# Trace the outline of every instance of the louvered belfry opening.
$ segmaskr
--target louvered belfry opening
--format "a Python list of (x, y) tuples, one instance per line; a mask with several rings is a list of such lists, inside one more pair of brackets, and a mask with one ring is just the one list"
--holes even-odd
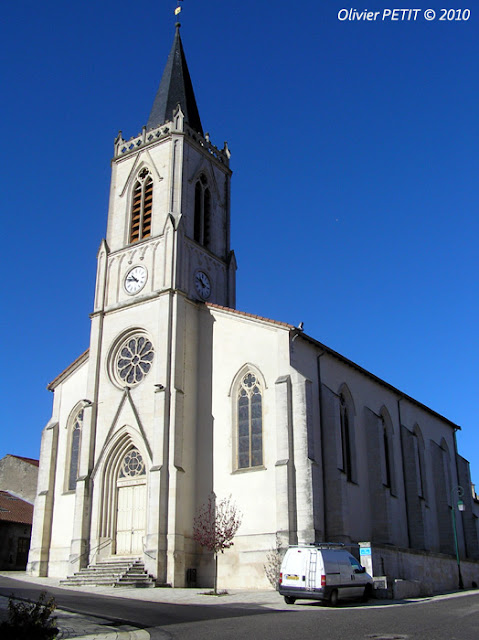
[(153, 181), (147, 169), (143, 169), (140, 173), (134, 187), (133, 191), (130, 238), (130, 242), (136, 242), (150, 236), (151, 232), (152, 207), (153, 195)]
[(145, 238), (151, 236), (151, 221), (152, 211), (153, 189), (153, 183), (151, 177), (148, 177), (145, 183), (144, 194), (143, 221), (142, 219), (142, 237)]

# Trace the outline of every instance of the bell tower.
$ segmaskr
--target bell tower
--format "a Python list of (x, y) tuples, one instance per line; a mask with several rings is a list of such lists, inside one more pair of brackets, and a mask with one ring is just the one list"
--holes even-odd
[[(100, 244), (85, 387), (80, 396), (89, 400), (84, 414), (69, 566), (76, 571), (94, 554), (114, 557), (126, 552), (142, 556), (148, 569), (160, 582), (182, 586), (185, 579), (185, 558), (194, 556), (190, 532), (194, 508), (197, 466), (195, 447), (202, 412), (199, 385), (211, 373), (205, 353), (206, 336), (212, 331), (206, 301), (231, 308), (235, 305), (235, 257), (230, 248), (230, 154), (226, 142), (221, 150), (212, 144), (202, 126), (177, 23), (173, 43), (147, 124), (138, 136), (125, 140), (120, 132), (115, 140), (106, 239)], [(132, 460), (141, 461), (142, 477), (121, 476), (119, 464)], [(126, 545), (125, 531), (132, 530)]]
[(106, 242), (100, 249), (95, 310), (126, 305), (170, 289), (182, 292), (192, 300), (207, 301), (230, 307), (235, 307), (235, 259), (230, 247), (230, 154), (226, 142), (221, 150), (210, 142), (209, 133), (204, 134), (180, 36), (180, 26), (177, 22), (173, 43), (147, 124), (138, 136), (124, 140), (121, 131), (115, 141)]

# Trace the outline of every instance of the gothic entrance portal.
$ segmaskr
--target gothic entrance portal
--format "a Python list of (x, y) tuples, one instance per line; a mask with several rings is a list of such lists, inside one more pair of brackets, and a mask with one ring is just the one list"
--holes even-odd
[(137, 449), (133, 448), (128, 451), (121, 464), (117, 483), (116, 546), (116, 554), (121, 556), (130, 555), (138, 555), (142, 553), (146, 526), (146, 481), (145, 466), (141, 455)]

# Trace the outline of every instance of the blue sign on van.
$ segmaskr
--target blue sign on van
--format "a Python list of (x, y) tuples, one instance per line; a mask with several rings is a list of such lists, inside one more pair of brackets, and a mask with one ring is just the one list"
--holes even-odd
[(361, 547), (360, 550), (360, 556), (371, 556), (371, 548), (369, 547)]

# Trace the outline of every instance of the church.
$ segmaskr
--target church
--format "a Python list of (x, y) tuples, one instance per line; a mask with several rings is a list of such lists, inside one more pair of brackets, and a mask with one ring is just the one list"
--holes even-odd
[(479, 503), (471, 488), (468, 462), (457, 452), (456, 432), (460, 427), (304, 333), (302, 328), (235, 309), (236, 260), (230, 241), (230, 153), (227, 144), (218, 149), (203, 130), (178, 26), (147, 124), (137, 136), (125, 141), (120, 133), (115, 141), (106, 237), (99, 246), (89, 348), (51, 382), (53, 413), (43, 432), (28, 571), (34, 575), (67, 577), (83, 568), (116, 558), (138, 559), (158, 585), (186, 586), (194, 575), (198, 586), (211, 586), (214, 559), (193, 540), (193, 518), (213, 491), (218, 500), (231, 496), (243, 517), (232, 548), (219, 558), (219, 581), (222, 587), (269, 588), (264, 566), (272, 549), (302, 542), (327, 541), (361, 547), (375, 576), (419, 582), (423, 593), (456, 587), (459, 561), (465, 586), (479, 582)]

